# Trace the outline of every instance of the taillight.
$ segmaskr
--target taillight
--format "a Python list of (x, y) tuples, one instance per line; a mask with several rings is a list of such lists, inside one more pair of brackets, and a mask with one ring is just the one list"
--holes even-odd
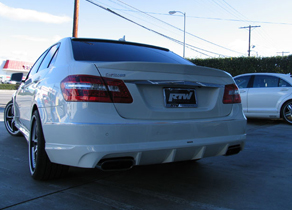
[(70, 75), (65, 78), (61, 83), (61, 88), (65, 101), (73, 101), (96, 102), (104, 102), (125, 103), (130, 103), (134, 102), (128, 89), (122, 80), (115, 79), (96, 76), (86, 75)]
[(230, 85), (225, 85), (224, 95), (223, 98), (223, 102), (224, 104), (241, 103), (241, 99), (238, 88), (235, 84), (228, 84)]

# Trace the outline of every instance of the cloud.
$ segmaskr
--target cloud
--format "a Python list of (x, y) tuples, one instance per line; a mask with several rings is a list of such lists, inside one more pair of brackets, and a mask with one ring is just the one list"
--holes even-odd
[(63, 37), (58, 35), (54, 35), (56, 36), (53, 36), (52, 40), (54, 43), (59, 41), (63, 38), (65, 37)]
[(16, 38), (28, 41), (39, 42), (45, 42), (49, 41), (48, 39), (44, 38), (35, 37), (24, 35), (13, 35), (14, 38)]
[(48, 37), (42, 37), (23, 35), (12, 35), (13, 41), (15, 43), (26, 43), (26, 45), (25, 46), (17, 47), (18, 44), (15, 44), (15, 46), (13, 49), (9, 43), (6, 44), (4, 40), (0, 40), (0, 61), (9, 59), (12, 60), (18, 60), (31, 62), (35, 62), (35, 60), (39, 57), (42, 52), (52, 45), (58, 41), (63, 38), (59, 35), (56, 35)]
[(0, 16), (10, 19), (15, 20), (27, 21), (38, 22), (48, 23), (59, 24), (67, 22), (69, 22), (73, 19), (67, 16), (58, 16), (47, 13), (35, 11), (36, 10), (31, 10), (19, 8), (14, 8), (7, 6), (0, 2)]
[(54, 43), (65, 37), (63, 37), (59, 35), (55, 35), (52, 37), (48, 38), (44, 38), (32, 36), (24, 35), (14, 35), (11, 37), (27, 41), (36, 42), (47, 42)]
[[(247, 55), (248, 46), (248, 42), (245, 40), (237, 39), (235, 40), (230, 43), (229, 43), (227, 47), (237, 52), (241, 52), (243, 56), (244, 55)], [(234, 55), (237, 56), (239, 56), (239, 54)]]
[(28, 55), (28, 53), (23, 51), (17, 50), (13, 51), (7, 52), (0, 52), (0, 64), (1, 62), (1, 61), (6, 60), (15, 60), (30, 61), (30, 62), (34, 61), (35, 58), (32, 58), (32, 57)]

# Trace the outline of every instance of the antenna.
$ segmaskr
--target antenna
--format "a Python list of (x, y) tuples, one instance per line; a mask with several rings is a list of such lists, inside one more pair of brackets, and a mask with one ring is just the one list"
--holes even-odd
[(125, 39), (125, 34), (123, 37), (118, 40), (121, 41), (125, 41), (123, 42), (127, 41)]

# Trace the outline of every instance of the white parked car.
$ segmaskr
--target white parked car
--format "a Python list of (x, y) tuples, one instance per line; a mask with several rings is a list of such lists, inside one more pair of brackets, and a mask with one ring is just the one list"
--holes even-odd
[(279, 118), (283, 118), (287, 123), (292, 124), (292, 78), (290, 74), (270, 73), (252, 73), (248, 74), (244, 74), (234, 77), (234, 79), (237, 84), (239, 88), (242, 101), (243, 110), (247, 118), (251, 117), (256, 118), (271, 118), (275, 119)]
[(220, 70), (196, 66), (190, 62), (164, 48), (129, 42), (93, 39), (65, 38), (45, 51), (36, 62), (14, 96), (12, 101), (8, 103), (5, 112), (5, 124), (9, 133), (13, 135), (23, 134), (28, 141), (29, 149), (29, 164), (32, 177), (39, 180), (49, 179), (61, 176), (68, 170), (68, 166), (91, 168), (99, 167), (103, 170), (119, 170), (128, 169), (136, 165), (156, 164), (190, 160), (197, 160), (205, 157), (236, 154), (243, 149), (246, 136), (246, 119), (242, 111), (242, 107), (239, 93), (232, 77), (227, 73)]

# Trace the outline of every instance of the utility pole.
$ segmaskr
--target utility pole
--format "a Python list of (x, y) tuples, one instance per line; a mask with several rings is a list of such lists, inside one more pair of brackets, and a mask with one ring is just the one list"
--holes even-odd
[(240, 27), (240, 29), (244, 29), (248, 28), (249, 30), (249, 36), (248, 51), (248, 57), (250, 57), (250, 52), (251, 52), (250, 48), (251, 44), (250, 46), (251, 40), (251, 29), (253, 28), (260, 27), (262, 26), (254, 26), (248, 25), (250, 26)]
[(73, 26), (73, 32), (72, 36), (76, 38), (78, 37), (78, 28), (79, 12), (79, 0), (75, 0), (74, 11)]

